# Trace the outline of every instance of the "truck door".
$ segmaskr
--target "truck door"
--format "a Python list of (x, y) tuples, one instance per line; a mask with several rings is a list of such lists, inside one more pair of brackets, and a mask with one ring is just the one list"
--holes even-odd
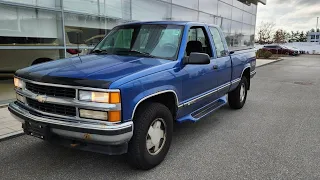
[[(187, 76), (182, 83), (183, 96), (183, 100), (188, 101), (196, 98), (204, 94), (208, 93), (208, 91), (212, 90), (216, 87), (217, 83), (217, 77), (216, 73), (218, 72), (213, 69), (214, 62), (211, 60), (210, 64), (198, 65), (191, 64), (187, 64), (183, 69), (187, 72)], [(189, 28), (187, 44), (185, 51), (185, 56), (189, 56), (193, 52), (205, 53), (209, 55), (213, 60), (212, 48), (210, 39), (204, 26), (194, 26)], [(206, 99), (210, 98), (211, 99), (215, 99), (214, 94), (213, 94), (208, 97), (196, 101), (193, 103), (201, 104), (202, 100)]]
[(215, 77), (217, 80), (217, 87), (220, 87), (218, 92), (217, 92), (219, 97), (223, 96), (224, 94), (228, 93), (229, 87), (231, 81), (232, 71), (232, 65), (231, 58), (229, 54), (225, 40), (225, 38), (221, 32), (220, 34), (218, 29), (214, 27), (209, 27), (212, 39), (214, 43), (214, 50), (216, 55), (215, 59), (212, 60), (213, 66), (214, 64)]

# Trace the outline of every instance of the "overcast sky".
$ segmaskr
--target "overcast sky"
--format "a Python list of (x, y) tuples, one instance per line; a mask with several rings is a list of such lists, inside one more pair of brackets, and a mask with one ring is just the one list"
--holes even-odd
[[(299, 30), (308, 31), (311, 29), (316, 27), (316, 23), (317, 17), (320, 17), (320, 4), (320, 0), (267, 0), (267, 5), (263, 5), (259, 3), (258, 7), (257, 24), (258, 27), (261, 21), (268, 22), (276, 22), (276, 28), (281, 28), (288, 31), (294, 30), (295, 31)], [(320, 18), (319, 19), (319, 28), (320, 26)]]

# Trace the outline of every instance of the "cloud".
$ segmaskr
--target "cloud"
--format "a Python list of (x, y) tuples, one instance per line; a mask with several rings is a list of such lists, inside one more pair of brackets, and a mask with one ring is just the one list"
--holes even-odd
[(295, 31), (300, 30), (307, 31), (313, 28), (315, 28), (316, 24), (316, 18), (320, 16), (320, 0), (268, 0), (266, 5), (259, 4), (258, 7), (257, 21), (257, 25), (259, 25), (261, 21), (268, 22), (272, 22), (276, 23), (276, 28), (281, 28), (287, 31), (291, 31), (291, 30)]

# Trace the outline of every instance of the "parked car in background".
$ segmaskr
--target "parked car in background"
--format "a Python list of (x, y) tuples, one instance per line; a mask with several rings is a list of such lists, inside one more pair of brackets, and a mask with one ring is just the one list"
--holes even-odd
[(266, 45), (261, 49), (267, 50), (274, 54), (280, 54), (291, 55), (295, 56), (293, 55), (298, 55), (298, 51), (291, 48), (286, 47), (281, 45)]
[(298, 54), (305, 54), (307, 53), (303, 50), (296, 47), (291, 47), (294, 49), (300, 53)]
[(299, 55), (300, 53), (300, 51), (296, 48), (288, 46), (283, 45), (279, 45), (282, 47), (294, 52), (294, 55)]

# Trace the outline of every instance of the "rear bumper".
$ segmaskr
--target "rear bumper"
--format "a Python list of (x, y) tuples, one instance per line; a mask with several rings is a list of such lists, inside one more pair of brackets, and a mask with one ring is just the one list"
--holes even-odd
[(41, 123), (48, 126), (50, 131), (53, 135), (57, 135), (63, 138), (72, 140), (76, 140), (93, 144), (104, 145), (117, 145), (126, 144), (131, 138), (133, 134), (133, 121), (108, 126), (95, 123), (84, 123), (80, 121), (75, 122), (74, 120), (51, 117), (39, 114), (26, 109), (21, 105), (16, 102), (12, 102), (14, 103), (10, 103), (8, 108), (11, 113), (15, 118), (23, 123), (22, 124), (35, 122), (36, 123)]

